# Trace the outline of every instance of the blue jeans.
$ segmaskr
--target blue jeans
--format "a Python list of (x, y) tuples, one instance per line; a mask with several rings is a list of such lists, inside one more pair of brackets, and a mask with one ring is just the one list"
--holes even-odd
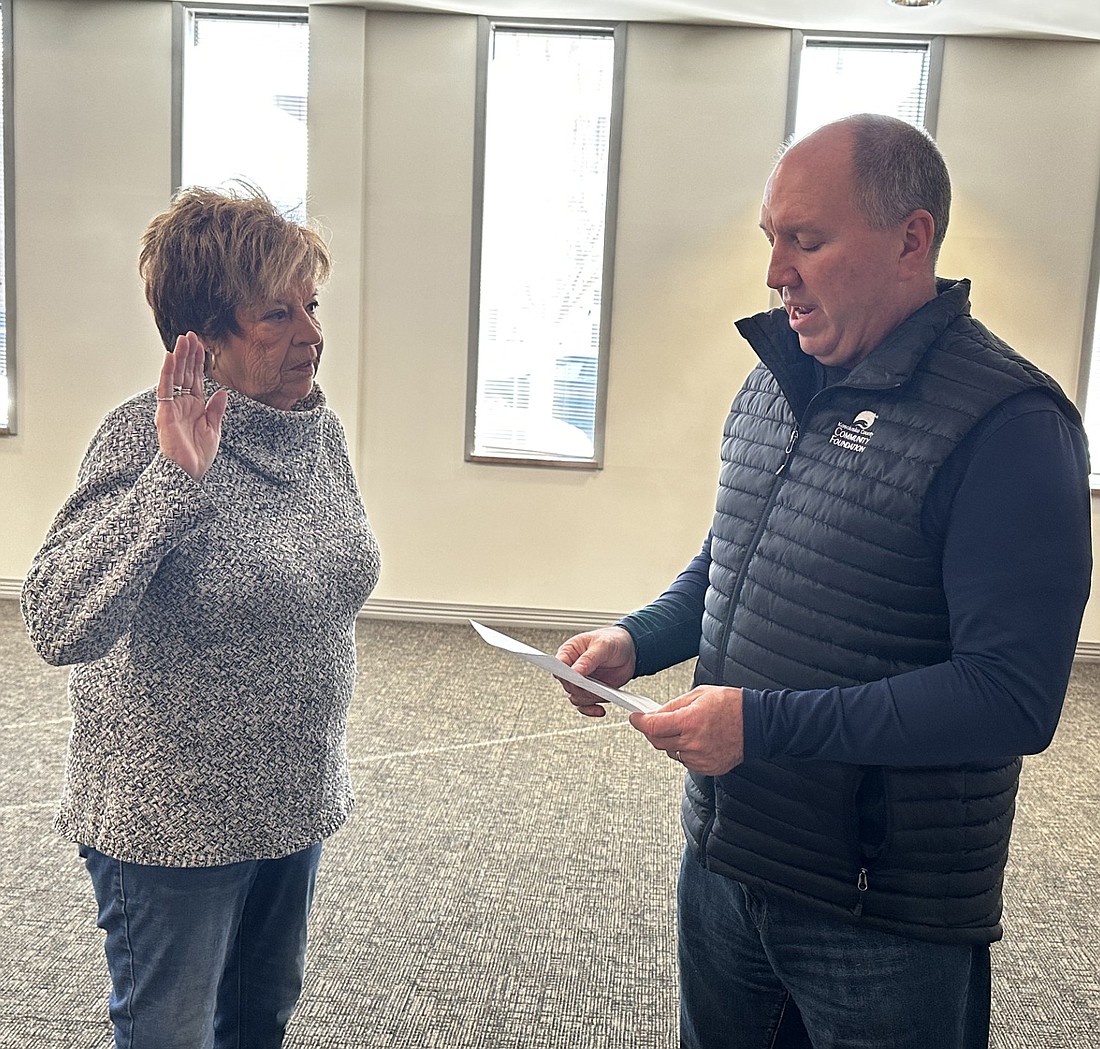
[(679, 957), (681, 992), (681, 1049), (977, 1049), (988, 1047), (990, 996), (988, 945), (940, 945), (860, 928), (784, 898), (759, 892), (708, 870), (685, 851), (678, 886)]
[(251, 861), (205, 868), (177, 868), (124, 863), (85, 846), (80, 851), (91, 877), (99, 909), (97, 925), (106, 932), (105, 950), (112, 983), (109, 1009), (117, 1049), (272, 1049), (279, 1046), (302, 989), (308, 920), (321, 850), (320, 844), (281, 859)]

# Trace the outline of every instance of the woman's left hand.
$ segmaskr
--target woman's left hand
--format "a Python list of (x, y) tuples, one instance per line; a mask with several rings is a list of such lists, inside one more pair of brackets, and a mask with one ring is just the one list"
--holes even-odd
[(205, 350), (198, 336), (191, 331), (177, 338), (174, 352), (166, 353), (157, 388), (156, 424), (161, 452), (197, 481), (201, 480), (211, 467), (218, 450), (228, 393), (224, 388), (217, 390), (207, 402), (204, 388)]

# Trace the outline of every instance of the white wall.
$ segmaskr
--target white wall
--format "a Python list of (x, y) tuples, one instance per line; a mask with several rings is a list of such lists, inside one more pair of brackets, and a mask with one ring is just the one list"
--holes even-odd
[[(476, 20), (467, 16), (370, 12), (326, 5), (312, 9), (310, 178), (314, 213), (330, 228), (338, 269), (322, 301), (327, 341), (322, 381), (345, 422), (385, 561), (377, 598), (384, 606), (441, 606), (558, 610), (593, 619), (635, 607), (657, 592), (697, 550), (709, 523), (723, 413), (752, 359), (731, 325), (737, 317), (768, 307), (765, 243), (757, 228), (760, 191), (783, 133), (789, 40), (783, 30), (632, 25), (629, 30), (605, 465), (599, 472), (471, 464), (463, 461), (472, 181)], [(170, 4), (166, 1), (20, 0), (14, 25), (19, 436), (0, 441), (0, 496), (7, 511), (0, 547), (0, 581), (15, 587), (65, 495), (88, 439), (105, 410), (157, 377), (159, 343), (136, 276), (137, 243), (146, 220), (166, 204), (169, 187)], [(1100, 109), (1100, 44), (949, 39), (945, 51), (939, 136), (953, 173), (957, 201), (940, 271), (973, 278), (976, 315), (1075, 390), (1100, 166), (1100, 129), (1079, 116)], [(1100, 640), (1100, 605), (1094, 602), (1083, 637)]]
[[(1100, 123), (1074, 114), (1100, 112), (1100, 43), (959, 39), (946, 42), (937, 138), (948, 160), (953, 180), (953, 216), (939, 265), (942, 273), (973, 278), (973, 314), (1021, 352), (1049, 372), (1073, 397), (1080, 367), (1100, 165)], [(1082, 641), (1100, 642), (1100, 571), (1094, 571), (1093, 592), (1082, 629)]]
[(16, 285), (17, 436), (0, 439), (0, 498), (5, 512), (0, 544), (0, 578), (20, 580), (53, 514), (71, 488), (82, 451), (105, 411), (132, 392), (155, 381), (162, 350), (135, 271), (139, 239), (148, 219), (163, 207), (170, 188), (170, 4), (87, 3), (80, 0), (41, 0), (13, 5), (15, 258), (8, 263)]
[[(763, 106), (749, 96), (761, 76), (785, 77), (787, 37), (783, 32), (714, 33), (638, 26), (629, 32), (605, 467), (597, 472), (466, 463), (463, 459), (471, 220), (476, 19), (459, 16), (371, 15), (367, 31), (367, 237), (364, 413), (359, 442), (365, 491), (384, 549), (385, 566), (379, 596), (403, 600), (574, 609), (626, 609), (646, 600), (697, 552), (709, 521), (722, 419), (749, 356), (730, 335), (734, 312), (767, 304), (761, 280), (764, 241), (757, 231), (758, 189), (769, 169), (783, 115), (782, 96)], [(734, 249), (741, 229), (753, 250)], [(731, 84), (729, 69), (745, 74)]]
[[(940, 263), (941, 272), (972, 276), (974, 314), (1047, 371), (1074, 396), (1080, 360), (1100, 163), (1100, 122), (1072, 115), (1078, 99), (1088, 112), (1100, 101), (1100, 44), (1061, 42), (962, 39), (949, 41), (944, 54), (943, 83), (937, 138), (950, 164), (953, 181), (953, 215)], [(1049, 79), (1057, 68), (1058, 88)]]

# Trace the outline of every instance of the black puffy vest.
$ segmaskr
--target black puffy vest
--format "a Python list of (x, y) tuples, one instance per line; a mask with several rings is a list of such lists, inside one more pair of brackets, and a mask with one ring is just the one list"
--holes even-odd
[[(968, 282), (940, 282), (940, 295), (909, 318), (842, 381), (811, 397), (801, 381), (806, 367), (782, 310), (758, 315), (737, 325), (762, 359), (735, 399), (725, 431), (696, 683), (768, 689), (814, 689), (863, 683), (945, 661), (951, 654), (939, 548), (931, 546), (920, 528), (924, 500), (935, 474), (966, 434), (1002, 400), (1029, 389), (1047, 389), (1072, 419), (1079, 417), (1054, 382), (969, 317)], [(937, 768), (867, 767), (801, 760), (747, 761), (722, 777), (687, 776), (682, 817), (690, 846), (711, 871), (796, 898), (851, 921), (920, 939), (944, 942), (984, 942), (1000, 938), (1001, 893), (1020, 767), (1016, 758), (1006, 763)]]

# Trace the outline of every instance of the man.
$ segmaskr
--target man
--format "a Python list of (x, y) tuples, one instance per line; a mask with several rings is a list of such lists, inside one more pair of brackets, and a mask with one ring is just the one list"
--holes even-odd
[[(689, 1049), (809, 1046), (819, 1049), (968, 1049), (989, 1044), (989, 943), (1001, 937), (1001, 892), (1021, 756), (1046, 748), (1057, 725), (1090, 581), (1088, 460), (1079, 414), (1054, 382), (969, 316), (968, 282), (936, 280), (934, 267), (950, 213), (950, 183), (942, 157), (928, 135), (892, 118), (861, 114), (823, 127), (786, 150), (765, 186), (760, 224), (772, 248), (766, 283), (782, 295), (783, 307), (737, 324), (761, 360), (734, 401), (725, 431), (716, 515), (702, 551), (661, 598), (615, 625), (567, 640), (558, 655), (580, 672), (616, 686), (698, 655), (694, 689), (654, 713), (630, 716), (635, 729), (688, 769), (681, 812), (687, 840), (678, 889), (682, 1046)], [(567, 685), (573, 703), (586, 715), (605, 712), (593, 696)]]

